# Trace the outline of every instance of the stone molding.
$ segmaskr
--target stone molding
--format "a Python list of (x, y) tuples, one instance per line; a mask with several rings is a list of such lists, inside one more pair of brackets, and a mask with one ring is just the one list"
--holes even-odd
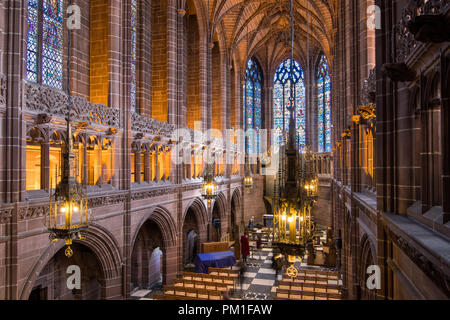
[(439, 288), (450, 298), (450, 275), (442, 270), (431, 261), (421, 252), (409, 241), (398, 234), (389, 229), (389, 237), (417, 266), (419, 268), (432, 280), (435, 285)]
[[(65, 118), (67, 114), (68, 97), (64, 92), (48, 87), (42, 85), (38, 85), (27, 82), (25, 84), (25, 106), (27, 110), (37, 112), (41, 114), (45, 113), (51, 116), (57, 116)], [(88, 124), (94, 123), (100, 125), (112, 127), (119, 127), (119, 110), (117, 109), (98, 104), (91, 103), (80, 97), (72, 97), (72, 119), (75, 121), (84, 122)]]

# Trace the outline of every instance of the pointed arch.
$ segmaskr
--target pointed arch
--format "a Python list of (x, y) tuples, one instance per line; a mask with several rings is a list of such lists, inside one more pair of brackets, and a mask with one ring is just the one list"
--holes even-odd
[(263, 109), (262, 105), (263, 101), (262, 97), (263, 79), (262, 69), (259, 63), (255, 57), (253, 57), (247, 61), (247, 67), (245, 73), (245, 82), (243, 90), (243, 107), (244, 113), (243, 115), (245, 130), (248, 134), (248, 139), (246, 145), (246, 154), (260, 154), (260, 142), (259, 131), (262, 127), (262, 115)]
[(176, 225), (174, 220), (170, 214), (168, 210), (161, 206), (158, 206), (151, 211), (145, 214), (141, 219), (135, 230), (131, 243), (131, 248), (133, 248), (137, 236), (144, 223), (149, 220), (154, 222), (159, 228), (164, 239), (164, 243), (169, 246), (176, 246)]
[[(306, 94), (304, 73), (299, 63), (295, 60), (285, 59), (278, 67), (275, 73), (274, 78), (273, 107), (273, 127), (274, 131), (273, 138), (273, 143), (279, 145), (284, 144), (288, 130), (290, 115), (288, 108), (291, 102), (291, 98), (295, 105), (295, 122), (297, 133), (297, 143), (300, 150), (304, 148), (306, 144), (306, 103), (305, 94)], [(291, 93), (291, 82), (294, 89)], [(290, 76), (292, 70), (292, 81)]]
[[(93, 224), (87, 229), (82, 232), (84, 240), (75, 240), (74, 243), (78, 243), (86, 246), (94, 253), (102, 268), (102, 285), (104, 293), (102, 294), (104, 298), (112, 298), (108, 291), (110, 289), (115, 292), (114, 287), (121, 286), (121, 271), (122, 261), (118, 243), (113, 234), (98, 224)], [(54, 242), (49, 244), (32, 268), (28, 275), (24, 286), (19, 297), (22, 300), (28, 299), (34, 284), (42, 271), (50, 260), (54, 257), (57, 252), (65, 246), (63, 241)]]
[(317, 108), (318, 148), (318, 152), (331, 152), (331, 79), (329, 69), (328, 61), (325, 55), (321, 55), (317, 68), (317, 99), (318, 103)]

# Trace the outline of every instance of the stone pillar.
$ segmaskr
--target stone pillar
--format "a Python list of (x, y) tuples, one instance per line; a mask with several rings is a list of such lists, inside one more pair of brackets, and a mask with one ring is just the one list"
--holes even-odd
[(176, 0), (167, 0), (167, 105), (167, 122), (173, 124), (177, 124), (177, 116), (178, 112), (177, 105), (177, 39), (177, 11)]
[(149, 150), (146, 150), (145, 152), (144, 159), (145, 163), (144, 164), (144, 180), (147, 182), (151, 181), (151, 154)]
[(82, 175), (82, 183), (85, 187), (88, 183), (87, 158), (87, 142), (86, 139), (84, 144), (83, 142), (82, 151), (83, 162)]
[(154, 155), (155, 159), (155, 182), (158, 182), (160, 179), (160, 172), (159, 155), (159, 147), (158, 145), (155, 149)]
[(141, 156), (141, 152), (140, 148), (137, 147), (134, 152), (135, 156), (135, 183), (140, 183), (141, 181), (141, 174), (140, 176), (141, 170), (141, 159), (140, 154)]
[(441, 54), (441, 127), (441, 132), (442, 176), (442, 190), (443, 224), (444, 224), (450, 221), (450, 199), (448, 195), (450, 194), (450, 102), (449, 104), (450, 96), (449, 80), (447, 76), (450, 70), (450, 65), (449, 58)]
[[(41, 166), (41, 188), (47, 190), (51, 189), (50, 181), (51, 183), (55, 179), (55, 175), (50, 171), (50, 144), (48, 140), (45, 140), (41, 145), (41, 157), (42, 161)], [(56, 185), (56, 180), (55, 183)]]

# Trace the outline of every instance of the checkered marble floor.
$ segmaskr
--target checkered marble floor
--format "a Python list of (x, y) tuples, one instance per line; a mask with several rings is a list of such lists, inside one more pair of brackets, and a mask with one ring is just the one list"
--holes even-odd
[[(247, 258), (247, 269), (244, 275), (244, 279), (242, 284), (238, 283), (237, 290), (230, 297), (246, 300), (270, 300), (274, 299), (276, 290), (275, 275), (275, 270), (272, 269), (272, 248), (262, 248), (259, 253), (257, 251)], [(161, 293), (161, 288), (155, 288), (152, 290), (136, 290), (131, 295), (131, 299), (150, 300), (153, 293)], [(307, 266), (307, 264), (298, 261), (294, 264), (297, 267), (317, 268), (315, 267)], [(232, 269), (239, 270), (239, 266), (234, 266)], [(281, 280), (282, 274), (278, 275), (278, 280)]]

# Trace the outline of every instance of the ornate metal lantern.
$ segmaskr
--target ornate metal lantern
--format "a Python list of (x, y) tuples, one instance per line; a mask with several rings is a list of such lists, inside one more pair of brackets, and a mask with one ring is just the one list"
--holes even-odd
[(208, 164), (206, 166), (206, 173), (204, 177), (204, 181), (202, 187), (201, 193), (202, 197), (210, 203), (211, 200), (213, 200), (217, 197), (218, 193), (218, 187), (214, 177), (214, 173), (213, 166), (214, 165)]
[[(291, 276), (295, 275), (297, 271), (294, 265), (296, 258), (303, 259), (308, 244), (312, 241), (314, 229), (314, 225), (311, 214), (311, 210), (318, 196), (318, 181), (315, 164), (314, 157), (309, 149), (299, 150), (296, 140), (295, 109), (296, 100), (292, 98), (287, 108), (290, 114), (289, 123), (289, 128), (287, 140), (283, 146), (281, 146), (279, 155), (280, 159), (278, 171), (274, 185), (273, 212), (273, 246), (279, 248), (281, 252), (285, 257), (290, 266), (286, 272)], [(293, 60), (294, 31), (293, 10), (293, 4), (290, 0), (291, 22), (291, 34), (292, 38), (291, 49), (291, 64)], [(290, 77), (293, 78), (292, 65), (291, 67)], [(291, 93), (295, 89), (291, 87)], [(290, 85), (293, 86), (293, 80)]]
[(245, 189), (249, 194), (250, 192), (250, 191), (253, 187), (253, 183), (254, 183), (250, 167), (250, 166), (247, 160), (246, 163), (245, 175), (243, 180), (243, 184)]
[(70, 81), (71, 77), (71, 35), (70, 28), (68, 28), (67, 90), (68, 104), (68, 109), (66, 121), (67, 127), (67, 132), (65, 148), (60, 166), (61, 170), (55, 174), (55, 182), (58, 181), (58, 175), (61, 176), (60, 182), (56, 185), (55, 190), (50, 192), (49, 210), (45, 220), (46, 226), (49, 232), (51, 241), (65, 240), (67, 247), (64, 254), (68, 257), (73, 256), (73, 251), (70, 247), (74, 239), (82, 239), (81, 232), (88, 228), (91, 220), (87, 206), (87, 196), (85, 191), (75, 177), (76, 170), (75, 161), (76, 158), (73, 152), (72, 129), (71, 124), (71, 85)]
[(68, 134), (68, 145), (67, 150), (63, 153), (62, 174), (61, 180), (56, 186), (54, 192), (50, 192), (50, 208), (46, 220), (46, 225), (52, 241), (64, 240), (67, 246), (65, 253), (67, 257), (71, 257), (74, 253), (70, 247), (74, 239), (82, 239), (81, 231), (88, 228), (91, 220), (87, 206), (87, 196), (85, 191), (81, 185), (76, 179), (74, 174), (75, 170), (75, 154), (72, 152), (71, 131), (69, 127)]

